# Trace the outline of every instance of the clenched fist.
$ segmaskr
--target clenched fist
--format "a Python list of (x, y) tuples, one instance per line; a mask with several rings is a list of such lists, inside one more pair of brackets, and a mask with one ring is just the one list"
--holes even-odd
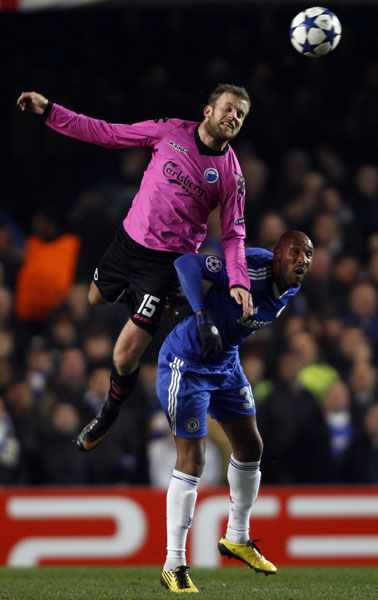
[(47, 107), (48, 101), (43, 95), (36, 92), (22, 92), (20, 96), (17, 101), (17, 105), (21, 108), (22, 111), (30, 110), (36, 114), (42, 115)]

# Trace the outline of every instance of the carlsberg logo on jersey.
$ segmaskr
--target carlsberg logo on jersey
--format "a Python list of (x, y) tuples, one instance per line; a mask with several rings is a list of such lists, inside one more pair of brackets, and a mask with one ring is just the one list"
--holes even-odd
[(197, 184), (191, 181), (188, 175), (185, 175), (178, 165), (171, 161), (169, 161), (163, 165), (163, 173), (168, 179), (170, 183), (175, 184), (181, 186), (184, 191), (193, 196), (201, 197), (205, 191), (200, 185), (202, 181), (197, 182), (200, 184)]

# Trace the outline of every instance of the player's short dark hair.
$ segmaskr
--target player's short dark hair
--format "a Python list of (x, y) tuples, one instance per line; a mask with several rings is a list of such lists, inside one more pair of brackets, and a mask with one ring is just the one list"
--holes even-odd
[(237, 86), (233, 84), (226, 83), (222, 83), (217, 86), (211, 93), (208, 100), (208, 105), (214, 106), (221, 95), (225, 93), (230, 93), (239, 98), (243, 99), (248, 103), (248, 107), (251, 108), (251, 101), (249, 95), (247, 91), (244, 87)]

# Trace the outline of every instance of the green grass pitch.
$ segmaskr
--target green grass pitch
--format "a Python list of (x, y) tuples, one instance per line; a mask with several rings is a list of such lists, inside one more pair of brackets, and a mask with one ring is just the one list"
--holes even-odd
[[(277, 575), (266, 576), (242, 567), (237, 567), (210, 569), (192, 568), (190, 573), (203, 598), (211, 600), (252, 600), (348, 600), (352, 598), (358, 600), (378, 600), (378, 567), (344, 567), (280, 567)], [(13, 568), (0, 567), (0, 600), (118, 600), (122, 599), (137, 600), (147, 599), (162, 600), (174, 595), (162, 587), (159, 581), (160, 568), (153, 567), (59, 567)]]

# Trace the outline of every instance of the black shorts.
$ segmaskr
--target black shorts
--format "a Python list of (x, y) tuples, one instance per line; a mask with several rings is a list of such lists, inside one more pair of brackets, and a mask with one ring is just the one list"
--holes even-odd
[(120, 295), (125, 291), (123, 298), (130, 312), (130, 318), (136, 324), (153, 335), (168, 314), (173, 304), (173, 300), (180, 292), (180, 287), (176, 271), (173, 264), (175, 259), (179, 257), (180, 253), (160, 251), (147, 248), (134, 241), (121, 226), (117, 231), (114, 240), (102, 257), (95, 271), (93, 279), (103, 298), (109, 302), (115, 302)]

